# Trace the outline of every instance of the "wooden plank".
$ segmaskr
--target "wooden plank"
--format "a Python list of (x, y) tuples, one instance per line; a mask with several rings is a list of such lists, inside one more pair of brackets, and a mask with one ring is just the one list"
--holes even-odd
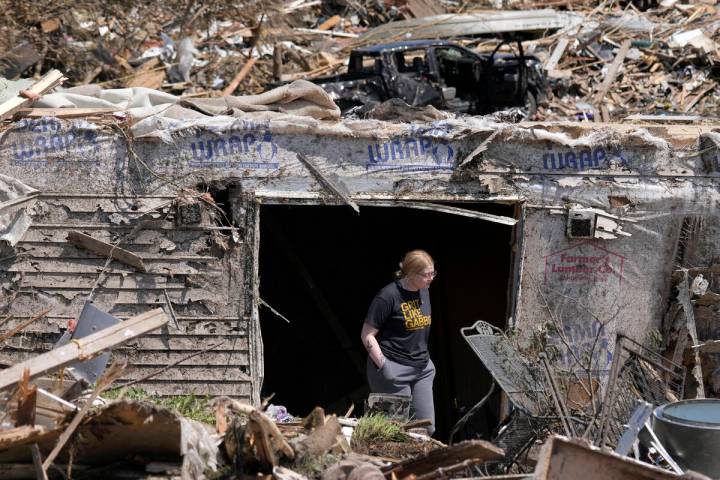
[[(110, 274), (103, 282), (103, 288), (108, 289), (182, 289), (187, 288), (182, 280), (172, 279), (162, 276), (150, 274), (131, 274), (126, 276), (119, 274)], [(64, 288), (81, 289), (91, 288), (97, 280), (97, 274), (79, 274), (73, 275), (51, 274), (26, 275), (19, 284), (23, 287), (54, 288), (60, 289)]]
[(51, 70), (25, 91), (21, 92), (21, 94), (13, 98), (9, 99), (0, 105), (0, 121), (8, 118), (21, 108), (27, 107), (33, 103), (40, 96), (46, 93), (62, 83), (66, 79), (59, 70)]
[(150, 394), (155, 394), (165, 396), (187, 395), (190, 393), (197, 395), (222, 396), (239, 397), (245, 398), (248, 403), (250, 403), (251, 386), (249, 382), (239, 382), (211, 383), (206, 381), (202, 382), (155, 381), (151, 380), (138, 384), (138, 386)]
[[(23, 246), (23, 251), (27, 253), (30, 258), (45, 259), (54, 259), (61, 257), (66, 260), (97, 259), (106, 259), (107, 256), (94, 252), (90, 252), (80, 247), (71, 246), (49, 245), (45, 244), (28, 248)], [(200, 255), (194, 255), (190, 253), (181, 251), (165, 252), (147, 252), (147, 246), (124, 245), (123, 250), (139, 257), (143, 262), (164, 261), (191, 262), (213, 262), (220, 258), (216, 256)]]
[[(152, 380), (159, 381), (188, 381), (192, 382), (211, 381), (226, 381), (228, 380), (249, 382), (253, 379), (247, 374), (247, 366), (221, 366), (209, 367), (202, 365), (184, 365), (174, 366), (166, 370), (151, 377)], [(145, 367), (133, 366), (132, 370), (122, 376), (120, 380), (124, 383), (128, 381), (133, 381), (142, 378), (159, 370), (163, 366), (157, 367)]]
[(170, 350), (179, 351), (191, 351), (206, 348), (219, 341), (223, 341), (222, 349), (231, 350), (236, 348), (241, 349), (246, 349), (248, 342), (247, 336), (243, 335), (239, 336), (219, 335), (186, 335), (182, 336), (172, 335), (157, 335), (155, 336), (146, 336), (133, 340), (132, 346), (120, 347), (121, 348), (134, 348), (135, 350), (152, 351), (166, 351)]
[[(26, 272), (31, 273), (36, 272), (57, 274), (90, 273), (99, 273), (102, 269), (105, 261), (100, 259), (86, 259), (74, 262), (66, 262), (60, 258), (55, 260), (51, 259), (41, 259), (16, 261), (6, 270), (12, 272)], [(219, 275), (225, 273), (223, 269), (214, 269), (200, 270), (182, 263), (158, 262), (147, 265), (147, 273), (154, 273), (162, 275), (196, 275), (200, 274), (208, 276)], [(135, 268), (120, 264), (112, 268), (113, 273), (137, 273)]]
[(625, 57), (630, 49), (631, 43), (631, 39), (626, 39), (622, 44), (610, 67), (609, 67), (608, 72), (603, 82), (599, 88), (593, 100), (593, 102), (596, 106), (600, 104), (615, 80), (620, 68), (622, 65)]
[(119, 345), (158, 328), (167, 323), (168, 319), (160, 308), (146, 313), (99, 331), (78, 341), (70, 343), (22, 363), (16, 364), (7, 369), (0, 371), (0, 390), (16, 383), (22, 375), (24, 370), (28, 368), (31, 379), (50, 371), (60, 368), (76, 361), (80, 358), (90, 358), (108, 349)]
[[(170, 351), (139, 351), (117, 348), (111, 354), (113, 359), (126, 359), (133, 367), (149, 368), (158, 368), (178, 360), (190, 353), (189, 350), (176, 352)], [(201, 354), (194, 358), (193, 365), (199, 366), (224, 368), (228, 365), (241, 366), (249, 366), (249, 360), (247, 350), (230, 350), (226, 350), (216, 351), (209, 353)], [(4, 350), (0, 355), (0, 362), (9, 363), (21, 362), (32, 358), (43, 352), (33, 351), (16, 351)]]
[(119, 247), (96, 239), (90, 236), (77, 231), (70, 231), (68, 234), (68, 241), (75, 245), (85, 248), (106, 258), (110, 257), (122, 263), (132, 266), (142, 273), (147, 271), (142, 258), (126, 250)]
[(465, 461), (471, 462), (466, 467), (475, 464), (483, 463), (489, 461), (503, 459), (504, 451), (489, 442), (481, 440), (471, 440), (458, 443), (448, 447), (435, 449), (424, 455), (409, 459), (392, 466), (383, 469), (386, 478), (399, 478), (418, 477), (435, 471), (440, 468), (452, 466)]
[(567, 47), (569, 43), (569, 39), (564, 37), (559, 40), (552, 53), (548, 60), (544, 66), (546, 71), (551, 71), (556, 70), (559, 62)]
[(679, 478), (676, 474), (653, 466), (649, 464), (584, 445), (578, 440), (569, 440), (563, 437), (550, 437), (542, 448), (535, 471), (535, 480), (558, 480), (571, 479), (598, 480), (667, 480)]
[(56, 209), (60, 211), (67, 209), (74, 213), (87, 213), (94, 214), (100, 211), (107, 213), (115, 213), (131, 215), (141, 215), (154, 210), (159, 210), (171, 207), (173, 200), (166, 197), (147, 197), (143, 196), (131, 197), (104, 198), (100, 197), (95, 198), (55, 196), (51, 194), (41, 194), (40, 199), (43, 204), (47, 206), (49, 210)]
[[(192, 350), (180, 351), (162, 351), (158, 352), (148, 351), (121, 350), (119, 349), (112, 352), (113, 358), (126, 358), (134, 367), (145, 368), (157, 368), (176, 361), (186, 356)], [(240, 367), (249, 365), (249, 358), (247, 350), (227, 350), (231, 346), (225, 346), (226, 350), (215, 350), (211, 352), (201, 354), (193, 358), (193, 365), (223, 369), (230, 365), (234, 365)]]
[(115, 112), (121, 112), (124, 110), (120, 108), (99, 107), (79, 108), (68, 107), (70, 108), (37, 108), (21, 109), (16, 113), (16, 117), (39, 118), (45, 117), (66, 118), (84, 118), (89, 116), (104, 115), (111, 115)]
[(222, 96), (228, 96), (233, 94), (238, 87), (242, 80), (247, 76), (254, 65), (256, 61), (256, 58), (250, 58), (246, 62), (241, 69), (235, 76), (232, 80), (230, 84), (222, 91)]
[(342, 32), (332, 31), (327, 31), (315, 29), (303, 28), (293, 28), (292, 31), (298, 34), (319, 35), (324, 35), (333, 37), (348, 38), (358, 38), (359, 34)]
[(23, 426), (2, 430), (0, 432), (0, 450), (3, 450), (12, 446), (20, 442), (26, 442), (30, 443), (47, 433), (47, 428), (40, 426)]
[[(179, 329), (173, 329), (173, 335), (179, 337), (201, 335), (226, 335), (230, 337), (235, 336), (246, 336), (248, 333), (247, 326), (244, 322), (239, 325), (237, 321), (206, 321), (202, 322), (184, 320), (186, 321), (178, 321)], [(63, 332), (69, 320), (68, 318), (56, 319), (46, 317), (45, 321), (41, 322), (36, 322), (30, 327), (21, 329), (25, 335), (33, 335), (56, 334)], [(24, 320), (12, 319), (6, 324), (7, 328), (13, 328), (21, 325)]]

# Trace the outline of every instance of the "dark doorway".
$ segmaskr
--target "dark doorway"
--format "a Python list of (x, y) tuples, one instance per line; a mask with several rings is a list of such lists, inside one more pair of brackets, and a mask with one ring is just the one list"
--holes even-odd
[[(434, 390), (438, 438), (445, 440), (456, 420), (485, 394), (490, 385), (490, 376), (459, 335), (459, 329), (482, 319), (502, 328), (506, 326), (508, 286), (511, 273), (511, 251), (512, 227), (476, 219), (431, 211), (381, 207), (362, 207), (360, 216), (346, 206), (263, 205), (260, 211), (260, 298), (288, 319), (289, 324), (265, 306), (260, 305), (260, 317), (264, 346), (265, 378), (262, 394), (276, 393), (272, 403), (284, 405), (296, 416), (305, 415), (317, 406), (342, 415), (353, 402), (358, 416), (368, 392), (364, 372), (365, 351), (358, 336), (369, 304), (378, 290), (391, 281), (402, 255), (408, 250), (419, 248), (427, 250), (435, 258), (438, 275), (431, 287), (432, 317), (430, 352), (437, 369)], [(470, 436), (487, 435), (497, 422), (499, 403), (497, 399), (469, 425)], [(479, 203), (454, 206), (500, 215), (513, 216), (513, 205)]]

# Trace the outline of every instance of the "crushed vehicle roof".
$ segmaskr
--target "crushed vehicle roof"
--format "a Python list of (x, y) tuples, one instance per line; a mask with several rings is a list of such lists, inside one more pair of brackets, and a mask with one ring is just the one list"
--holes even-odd
[(445, 40), (421, 39), (417, 40), (412, 40), (393, 42), (373, 45), (354, 49), (353, 52), (368, 53), (372, 53), (370, 54), (378, 53), (389, 50), (401, 50), (434, 46), (459, 46), (457, 43)]

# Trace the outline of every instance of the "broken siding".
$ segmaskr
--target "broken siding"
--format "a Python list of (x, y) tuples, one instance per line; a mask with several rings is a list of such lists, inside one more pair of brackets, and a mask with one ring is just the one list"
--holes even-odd
[[(52, 308), (47, 318), (34, 323), (21, 334), (9, 340), (1, 352), (4, 360), (13, 363), (51, 348), (71, 319), (76, 318), (96, 282), (100, 281), (92, 298), (97, 307), (123, 320), (158, 306), (167, 309), (164, 290), (172, 303), (179, 329), (171, 323), (168, 328), (142, 337), (115, 350), (114, 357), (127, 359), (134, 368), (126, 374), (126, 381), (139, 378), (193, 352), (218, 344), (216, 348), (157, 375), (139, 385), (143, 390), (162, 395), (191, 393), (234, 396), (248, 399), (252, 397), (248, 334), (248, 322), (242, 316), (243, 269), (234, 266), (242, 255), (242, 245), (234, 245), (228, 230), (219, 226), (208, 208), (204, 207), (201, 223), (185, 225), (175, 223), (176, 210), (171, 196), (136, 197), (92, 195), (46, 194), (37, 202), (33, 225), (16, 248), (17, 257), (8, 264), (0, 276), (5, 297), (10, 304), (11, 328), (44, 308)], [(112, 261), (102, 276), (106, 258), (70, 244), (65, 240), (72, 229), (109, 243), (126, 238), (120, 246), (142, 258), (147, 270), (142, 273), (123, 263)], [(141, 221), (144, 225), (134, 236), (129, 235)]]

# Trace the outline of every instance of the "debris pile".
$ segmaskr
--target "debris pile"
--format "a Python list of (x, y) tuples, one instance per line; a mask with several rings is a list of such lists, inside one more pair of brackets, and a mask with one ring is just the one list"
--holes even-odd
[[(260, 93), (273, 83), (320, 77), (344, 72), (351, 49), (376, 43), (419, 38), (438, 38), (455, 41), (480, 53), (517, 52), (517, 47), (494, 38), (513, 33), (522, 22), (505, 20), (503, 33), (482, 34), (470, 27), (477, 21), (454, 25), (450, 31), (423, 28), (451, 23), (464, 16), (494, 8), (533, 9), (548, 6), (533, 2), (429, 2), (425, 0), (389, 1), (297, 1), (289, 2), (242, 2), (242, 6), (220, 2), (138, 2), (128, 9), (122, 4), (91, 2), (37, 2), (1, 12), (0, 76), (11, 79), (34, 75), (38, 77), (56, 67), (70, 79), (66, 86), (94, 84), (104, 88), (147, 87), (186, 97), (230, 95), (234, 93)], [(621, 120), (628, 117), (640, 120), (661, 114), (713, 116), (719, 101), (717, 89), (718, 35), (717, 7), (710, 1), (685, 3), (675, 0), (656, 2), (552, 2), (553, 9), (569, 9), (580, 21), (524, 42), (524, 54), (539, 59), (549, 82), (550, 100), (539, 105), (535, 120)], [(373, 28), (408, 19), (419, 19), (408, 26), (407, 35), (378, 36)]]
[[(693, 116), (685, 121), (705, 116), (715, 118), (720, 99), (720, 92), (717, 87), (720, 31), (716, 1), (685, 2), (674, 0), (665, 0), (658, 2), (553, 2), (553, 8), (565, 7), (584, 17), (583, 23), (528, 44), (527, 50), (541, 59), (549, 79), (553, 96), (548, 105), (539, 109), (537, 118), (544, 121), (573, 120), (617, 121), (627, 118), (641, 121), (651, 119), (658, 115)], [(537, 8), (537, 2), (508, 2), (508, 8)], [(674, 117), (672, 121), (683, 121), (682, 117)], [(493, 48), (492, 44), (485, 46), (481, 48)], [(496, 2), (481, 2), (488, 5)]]

